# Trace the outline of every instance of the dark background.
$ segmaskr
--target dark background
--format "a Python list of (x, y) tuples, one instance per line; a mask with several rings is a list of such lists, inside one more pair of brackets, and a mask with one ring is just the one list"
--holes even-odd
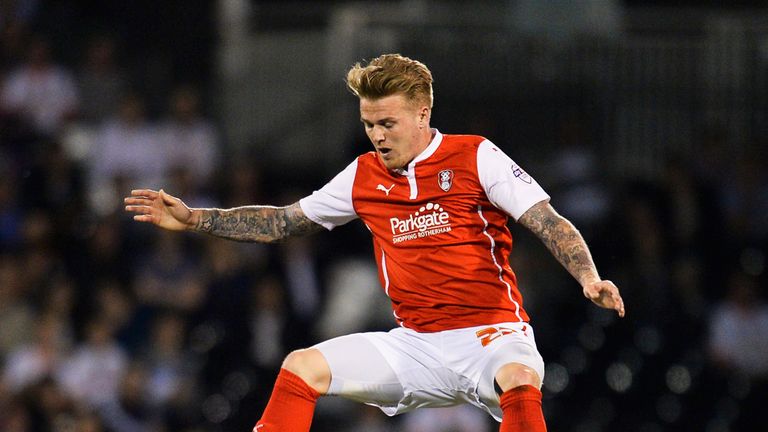
[[(148, 181), (137, 165), (166, 159), (155, 181), (193, 206), (285, 205), (317, 189), (369, 145), (356, 122), (355, 99), (344, 90), (342, 78), (349, 64), (378, 55), (379, 43), (425, 62), (436, 76), (433, 126), (446, 133), (478, 133), (492, 139), (541, 183), (559, 211), (576, 223), (588, 241), (602, 276), (616, 282), (625, 297), (627, 316), (623, 321), (584, 300), (577, 285), (530, 234), (511, 224), (516, 243), (512, 259), (548, 370), (544, 386), (544, 411), (551, 431), (764, 431), (760, 408), (768, 396), (768, 314), (765, 265), (768, 248), (768, 150), (768, 74), (765, 45), (768, 19), (764, 1), (642, 1), (604, 2), (619, 15), (614, 23), (574, 25), (554, 19), (526, 29), (516, 2), (382, 1), (358, 7), (370, 13), (342, 65), (326, 77), (301, 71), (311, 63), (269, 46), (302, 48), (293, 35), (323, 35), (340, 22), (338, 11), (354, 2), (244, 2), (245, 48), (265, 49), (276, 64), (286, 59), (310, 89), (311, 106), (288, 112), (283, 121), (255, 127), (289, 84), (254, 73), (270, 67), (248, 59), (237, 72), (271, 97), (233, 90), (221, 61), (227, 27), (220, 23), (222, 1), (153, 2), (135, 1), (1, 1), (0, 11), (0, 431), (247, 431), (260, 415), (284, 354), (344, 331), (384, 330), (393, 326), (372, 270), (370, 238), (359, 222), (309, 238), (271, 246), (232, 243), (200, 236), (166, 233), (135, 223), (122, 210), (121, 197)], [(313, 431), (416, 430), (406, 415), (392, 419), (341, 400), (319, 403)], [(309, 135), (335, 129), (345, 136), (340, 143), (289, 139), (310, 118)], [(38, 91), (25, 104), (9, 103), (13, 80), (28, 79)], [(198, 106), (183, 113), (170, 101), (181, 91), (190, 91)], [(36, 110), (69, 99), (48, 124), (37, 121)], [(350, 108), (352, 127), (327, 117), (331, 105)], [(338, 293), (363, 299), (372, 313), (354, 313)], [(105, 58), (93, 59), (94, 44), (106, 40), (111, 48)], [(174, 137), (191, 137), (200, 147), (174, 148)], [(232, 106), (251, 106), (241, 122), (232, 122)], [(106, 157), (107, 142), (136, 142)], [(47, 60), (33, 61), (40, 44), (48, 46)], [(409, 10), (422, 11), (411, 21), (398, 18)], [(472, 13), (482, 10), (489, 18), (479, 24)], [(483, 417), (479, 424), (494, 431), (495, 423)], [(321, 56), (338, 54), (332, 41)], [(139, 115), (125, 114), (136, 100)], [(376, 292), (376, 301), (357, 291)]]

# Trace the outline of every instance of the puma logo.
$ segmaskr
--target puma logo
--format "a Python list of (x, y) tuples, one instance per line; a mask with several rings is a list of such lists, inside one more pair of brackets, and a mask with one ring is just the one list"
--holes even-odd
[(382, 184), (378, 184), (376, 190), (379, 190), (384, 191), (387, 196), (388, 196), (390, 192), (394, 187), (396, 185), (392, 184), (389, 188), (384, 187)]

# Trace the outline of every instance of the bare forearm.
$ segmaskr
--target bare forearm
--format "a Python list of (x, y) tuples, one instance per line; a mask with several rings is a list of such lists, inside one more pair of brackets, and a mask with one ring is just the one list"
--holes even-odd
[(281, 241), (293, 236), (300, 236), (319, 231), (321, 227), (307, 218), (297, 203), (286, 207), (260, 206), (249, 206), (226, 209), (194, 209), (196, 222), (193, 230), (236, 241), (269, 243)]
[(524, 225), (540, 238), (553, 255), (582, 286), (600, 280), (594, 261), (583, 237), (571, 222), (559, 215), (549, 204), (541, 203), (528, 210), (521, 218), (519, 222)]

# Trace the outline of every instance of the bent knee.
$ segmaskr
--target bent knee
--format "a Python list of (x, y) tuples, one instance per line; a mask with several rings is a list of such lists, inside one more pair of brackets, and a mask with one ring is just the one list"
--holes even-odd
[(331, 374), (329, 366), (323, 355), (316, 349), (310, 349), (295, 350), (287, 355), (282, 365), (283, 368), (302, 378), (308, 385), (320, 393), (326, 394), (330, 385)]
[(513, 388), (525, 385), (530, 385), (540, 390), (542, 383), (541, 377), (532, 367), (517, 363), (508, 363), (501, 367), (496, 374), (495, 379), (502, 391), (507, 391)]

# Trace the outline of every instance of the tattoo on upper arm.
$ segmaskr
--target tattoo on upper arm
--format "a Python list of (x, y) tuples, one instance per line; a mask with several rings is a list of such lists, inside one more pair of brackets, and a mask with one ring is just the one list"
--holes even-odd
[(576, 228), (567, 220), (558, 214), (549, 203), (544, 202), (531, 207), (518, 221), (533, 232), (547, 247), (556, 258), (575, 278), (581, 282), (583, 277), (592, 276), (597, 276), (594, 263), (588, 248), (583, 238)]
[(283, 210), (284, 230), (286, 236), (301, 236), (322, 231), (322, 226), (312, 221), (305, 215), (298, 202), (281, 209)]
[(275, 242), (284, 240), (292, 236), (300, 236), (320, 231), (322, 227), (309, 219), (303, 212), (298, 202), (289, 206), (283, 207), (261, 206), (248, 206), (229, 209), (212, 209), (204, 210), (195, 229), (218, 237), (247, 242)]

